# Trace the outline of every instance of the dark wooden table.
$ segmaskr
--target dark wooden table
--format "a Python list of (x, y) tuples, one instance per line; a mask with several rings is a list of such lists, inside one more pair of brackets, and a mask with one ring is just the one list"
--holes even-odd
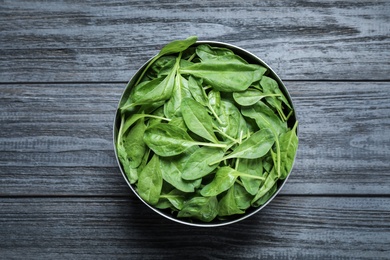
[[(390, 1), (229, 1), (120, 1), (35, 1), (0, 1), (0, 259), (139, 259), (194, 258), (227, 259), (390, 259)], [(259, 56), (273, 68), (285, 82), (295, 103), (300, 122), (300, 143), (296, 163), (289, 179), (280, 195), (258, 214), (233, 225), (210, 229), (190, 227), (169, 221), (154, 213), (139, 201), (123, 180), (115, 159), (112, 141), (112, 126), (118, 101), (127, 81), (139, 67), (169, 41), (184, 38), (197, 34), (200, 40), (224, 41), (246, 49)]]

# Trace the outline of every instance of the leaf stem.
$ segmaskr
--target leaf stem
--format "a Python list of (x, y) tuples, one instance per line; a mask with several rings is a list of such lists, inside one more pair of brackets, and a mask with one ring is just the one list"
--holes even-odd
[(280, 179), (281, 173), (281, 165), (280, 158), (281, 160), (280, 149), (280, 145), (278, 137), (276, 135), (275, 133), (275, 141), (277, 152), (277, 174)]
[(194, 145), (208, 146), (210, 147), (225, 148), (228, 146), (225, 144), (208, 143), (204, 142), (194, 142)]
[(240, 158), (237, 158), (235, 164), (235, 169), (237, 172), (238, 168), (240, 162)]
[(239, 140), (236, 139), (228, 135), (223, 131), (213, 124), (214, 129), (219, 133), (225, 137), (229, 139), (235, 143), (240, 143)]
[(125, 106), (120, 107), (120, 111), (122, 112), (122, 111), (132, 107), (134, 106), (134, 103), (130, 103), (132, 104), (129, 104)]
[(219, 124), (224, 125), (224, 124), (220, 118), (218, 116), (215, 111), (210, 104), (207, 103), (207, 106), (210, 110), (213, 115), (217, 120)]
[(195, 58), (197, 54), (196, 53), (195, 51), (188, 59), (189, 62), (191, 62), (193, 58)]
[(133, 85), (136, 86), (137, 86), (142, 78), (143, 78), (144, 75), (149, 68), (155, 61), (161, 57), (161, 55), (156, 55), (148, 64), (142, 72), (140, 76), (138, 78), (135, 84)]
[(152, 115), (148, 114), (147, 114), (143, 117), (148, 117), (162, 120), (170, 122), (171, 120), (171, 119), (159, 116)]
[(122, 115), (121, 118), (120, 126), (118, 131), (117, 140), (117, 147), (119, 147), (121, 145), (122, 141), (123, 130), (124, 120), (124, 115)]
[(166, 198), (164, 199), (175, 198), (184, 198), (184, 196), (182, 195), (175, 195), (164, 194), (160, 195), (160, 198)]
[(239, 172), (237, 175), (241, 177), (246, 177), (254, 179), (263, 180), (264, 182), (265, 178), (266, 177), (252, 175), (250, 174), (243, 173)]

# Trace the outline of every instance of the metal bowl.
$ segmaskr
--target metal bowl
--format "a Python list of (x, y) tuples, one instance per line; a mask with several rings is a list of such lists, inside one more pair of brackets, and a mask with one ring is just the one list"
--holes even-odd
[[(220, 220), (216, 219), (209, 223), (206, 223), (194, 220), (189, 221), (185, 219), (179, 219), (172, 215), (169, 211), (157, 209), (149, 204), (140, 197), (136, 191), (135, 187), (128, 181), (118, 157), (116, 149), (114, 149), (117, 162), (123, 177), (130, 188), (141, 201), (152, 210), (162, 216), (172, 221), (186, 225), (200, 227), (216, 227), (223, 226), (239, 222), (255, 214), (261, 210), (277, 196), (285, 184), (291, 172), (287, 176), (284, 180), (278, 180), (278, 189), (270, 199), (266, 203), (259, 207), (250, 207), (246, 210), (245, 214), (239, 215), (232, 219), (226, 220)], [(231, 50), (236, 54), (242, 57), (250, 63), (261, 65), (268, 69), (266, 75), (277, 81), (280, 89), (290, 103), (293, 109), (293, 115), (289, 118), (294, 123), (297, 119), (296, 111), (290, 95), (285, 85), (279, 77), (270, 66), (269, 66), (262, 60), (255, 55), (242, 48), (226, 43), (214, 41), (198, 41), (190, 47), (193, 47), (202, 44), (209, 44), (210, 46), (227, 48)], [(120, 115), (119, 108), (126, 100), (133, 86), (142, 72), (153, 58), (152, 56), (135, 74), (128, 83), (120, 99), (115, 117), (113, 129), (113, 134), (114, 148), (116, 143), (117, 139), (118, 130), (120, 122)], [(297, 135), (298, 133), (298, 127), (297, 129)]]

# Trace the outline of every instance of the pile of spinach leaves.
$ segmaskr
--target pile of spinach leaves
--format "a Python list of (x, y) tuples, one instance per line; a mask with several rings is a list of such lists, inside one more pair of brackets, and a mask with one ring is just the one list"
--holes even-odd
[(251, 64), (228, 48), (212, 46), (205, 44), (195, 44), (198, 38), (193, 36), (183, 40), (174, 41), (168, 44), (148, 63), (134, 84), (128, 86), (127, 94), (123, 95), (118, 112), (119, 120), (116, 144), (116, 151), (124, 172), (141, 198), (154, 207), (171, 211), (176, 217), (209, 222), (215, 219), (224, 219), (245, 213), (248, 208), (261, 206), (278, 190), (278, 181), (286, 178), (292, 167), (298, 145), (297, 130), (298, 123), (295, 118), (293, 109), (276, 82), (269, 74), (266, 68), (257, 64)]

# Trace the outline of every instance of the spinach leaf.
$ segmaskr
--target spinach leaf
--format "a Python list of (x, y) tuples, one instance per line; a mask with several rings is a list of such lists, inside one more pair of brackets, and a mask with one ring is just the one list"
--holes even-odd
[(123, 171), (124, 171), (127, 178), (132, 184), (136, 182), (138, 180), (137, 169), (130, 166), (130, 160), (128, 159), (127, 152), (123, 145), (121, 144), (119, 144), (116, 146), (118, 158), (122, 166)]
[(140, 173), (137, 184), (137, 191), (140, 196), (147, 202), (152, 205), (157, 204), (159, 199), (162, 187), (162, 174), (161, 170), (158, 156), (154, 155), (149, 162)]
[(260, 101), (255, 104), (251, 106), (241, 108), (241, 113), (245, 116), (253, 119), (257, 122), (256, 123), (260, 129), (264, 128), (268, 128), (275, 132), (278, 137), (281, 133), (285, 133), (287, 130), (287, 124), (286, 122), (282, 122), (272, 109), (267, 106), (267, 105)]
[(194, 141), (188, 134), (188, 133), (179, 127), (174, 125), (168, 124), (158, 124), (160, 125), (155, 125), (146, 129), (143, 137), (145, 142), (148, 146), (151, 149), (158, 155), (163, 157), (177, 155), (182, 153), (192, 146), (197, 145), (225, 148), (227, 146), (224, 144), (218, 144), (199, 142)]
[(160, 201), (162, 199), (169, 201), (168, 206), (169, 204), (168, 208), (171, 204), (176, 210), (180, 210), (183, 208), (187, 195), (188, 197), (187, 193), (181, 191), (177, 189), (173, 189), (173, 190), (166, 194), (162, 194), (160, 197)]
[(221, 161), (233, 158), (241, 158), (252, 159), (259, 158), (265, 155), (271, 148), (274, 143), (274, 137), (270, 129), (265, 128), (258, 131), (252, 135), (247, 139), (240, 144), (229, 154), (221, 159), (214, 162), (211, 164), (217, 163)]
[(171, 97), (174, 86), (174, 81), (175, 77), (179, 64), (180, 58), (180, 54), (176, 61), (175, 65), (166, 77), (162, 78), (157, 78), (150, 81), (146, 81), (139, 84), (134, 87), (130, 95), (130, 99), (131, 103), (121, 108), (124, 109), (133, 106), (154, 103), (152, 102), (165, 101)]
[(170, 120), (168, 124), (173, 125), (174, 125), (180, 128), (184, 131), (187, 131), (187, 126), (185, 124), (184, 120), (181, 116), (179, 117), (174, 117)]
[(144, 130), (145, 132), (146, 127), (143, 121), (141, 119), (138, 123), (125, 134), (124, 135), (122, 139), (123, 143), (123, 146), (127, 153), (127, 156), (129, 160), (129, 166), (133, 168), (137, 168), (141, 163), (143, 156), (146, 151), (147, 147), (143, 140)]
[(243, 91), (247, 89), (253, 82), (260, 80), (266, 69), (259, 65), (244, 64), (212, 61), (206, 61), (208, 62), (196, 63), (191, 66), (184, 68), (179, 69), (181, 74), (186, 74), (202, 78), (204, 82), (212, 86), (215, 90), (229, 92), (239, 91)]
[(291, 109), (291, 105), (283, 94), (279, 87), (277, 82), (273, 79), (269, 77), (265, 76), (261, 78), (260, 85), (262, 88), (264, 93), (268, 94), (266, 98), (264, 99), (275, 109), (276, 109), (282, 120), (286, 120), (287, 118), (284, 113), (283, 110), (282, 103), (290, 109)]
[(207, 97), (208, 101), (205, 105), (209, 108), (213, 115), (217, 120), (219, 119), (217, 114), (221, 108), (221, 97), (220, 92), (215, 90), (211, 89), (208, 94)]
[(209, 222), (213, 220), (217, 216), (218, 212), (218, 201), (216, 197), (194, 197), (184, 203), (182, 210), (178, 212), (177, 218), (192, 218), (200, 220), (204, 222)]
[(179, 127), (174, 125), (168, 124), (159, 124), (147, 128), (144, 133), (144, 137), (143, 138), (148, 147), (153, 150), (153, 152), (160, 156), (170, 156), (177, 155), (182, 153), (190, 147), (196, 145), (196, 142), (192, 140), (188, 133)]
[[(262, 177), (263, 175), (263, 169), (262, 160), (261, 158), (257, 158), (255, 159), (240, 159), (238, 164), (237, 171), (246, 173), (252, 175)], [(242, 183), (244, 187), (249, 194), (254, 195), (257, 193), (262, 182), (262, 180), (250, 178), (242, 176), (243, 177), (240, 177)]]
[(236, 202), (235, 191), (235, 184), (228, 189), (228, 190), (226, 194), (219, 200), (218, 209), (218, 216), (222, 217), (226, 216), (230, 216), (236, 214), (242, 214), (246, 212), (242, 210), (241, 210)]
[(216, 196), (225, 191), (229, 189), (234, 183), (238, 176), (235, 170), (229, 167), (225, 166), (218, 169), (213, 180), (208, 184), (201, 189), (200, 194), (203, 196), (207, 197), (212, 196)]
[(214, 161), (219, 160), (224, 156), (224, 152), (221, 148), (205, 147), (201, 147), (189, 156), (184, 166), (182, 174), (182, 178), (186, 180), (193, 180), (201, 178), (207, 175), (213, 171), (219, 164), (214, 164), (210, 166), (209, 164)]
[(240, 185), (236, 182), (234, 185), (235, 194), (234, 194), (237, 206), (239, 208), (243, 210), (244, 210), (248, 209), (251, 205), (251, 200), (252, 200), (254, 196), (248, 193), (246, 189), (242, 186)]
[(281, 170), (279, 178), (281, 179), (285, 179), (289, 173), (293, 165), (294, 160), (295, 156), (298, 146), (298, 138), (296, 134), (296, 128), (298, 124), (298, 120), (296, 122), (292, 130), (291, 130), (286, 133), (281, 134), (279, 138), (280, 150), (280, 156)]
[(227, 48), (210, 46), (209, 44), (199, 44), (196, 49), (196, 53), (200, 58), (202, 60), (210, 60), (217, 59), (217, 57), (232, 56), (234, 55), (234, 52), (231, 50)]
[(163, 56), (159, 58), (150, 66), (149, 70), (146, 71), (145, 79), (143, 79), (139, 82), (142, 82), (148, 79), (152, 80), (153, 79), (161, 77), (168, 75), (174, 66), (176, 62), (176, 57), (172, 55), (166, 55), (168, 56)]
[(192, 45), (197, 41), (197, 37), (195, 36), (191, 36), (184, 40), (179, 40), (173, 41), (164, 46), (160, 51), (148, 64), (143, 71), (139, 78), (135, 84), (135, 86), (137, 86), (144, 75), (148, 70), (154, 63), (157, 60), (161, 57), (165, 55), (167, 55), (175, 53), (179, 53), (185, 50)]
[(256, 179), (264, 180), (264, 178), (262, 177), (252, 175), (244, 173), (239, 172), (236, 170), (232, 168), (227, 166), (222, 166), (224, 167), (219, 168), (215, 175), (214, 179), (209, 183), (203, 187), (200, 193), (203, 196), (216, 196), (225, 191), (229, 189), (234, 183), (239, 176), (241, 176)]
[(189, 76), (188, 81), (188, 86), (189, 90), (192, 95), (193, 99), (203, 106), (206, 106), (208, 102), (206, 93), (202, 87), (202, 83), (197, 81), (201, 81), (202, 80), (198, 80), (191, 76)]
[(174, 207), (169, 200), (165, 198), (160, 196), (160, 198), (157, 204), (153, 205), (155, 208), (160, 209), (168, 209)]
[(275, 183), (261, 198), (252, 203), (252, 206), (257, 207), (264, 205), (275, 193), (277, 190), (277, 183)]
[(167, 182), (177, 189), (184, 192), (194, 192), (197, 187), (201, 184), (201, 179), (193, 180), (191, 181), (182, 179), (182, 177), (181, 177), (183, 173), (179, 168), (175, 161), (172, 161), (168, 158), (161, 158), (160, 163), (161, 168), (162, 172), (162, 178)]
[(158, 56), (161, 56), (169, 54), (181, 52), (186, 50), (187, 49), (197, 41), (197, 36), (191, 36), (184, 40), (176, 40), (169, 43), (162, 48), (158, 54)]
[(177, 73), (175, 78), (174, 87), (172, 95), (168, 101), (164, 104), (164, 113), (167, 118), (172, 118), (176, 116), (181, 116), (181, 112), (180, 108), (182, 100), (185, 98), (191, 97), (191, 94), (188, 88), (188, 81), (184, 78), (178, 73)]
[(276, 174), (274, 168), (267, 177), (264, 183), (259, 190), (251, 202), (253, 206), (254, 205), (259, 204), (257, 201), (267, 194), (273, 187), (276, 183), (278, 179), (277, 172)]
[(234, 54), (234, 52), (229, 49), (225, 48), (217, 47), (213, 47), (207, 44), (202, 44), (197, 46), (196, 50), (196, 54), (199, 56), (202, 61), (202, 62), (207, 61), (211, 61), (230, 62), (234, 62), (242, 64), (247, 64), (247, 63), (244, 59), (239, 56)]
[(240, 136), (241, 132), (246, 133), (246, 124), (245, 120), (236, 106), (230, 102), (225, 100), (221, 100), (220, 108), (218, 111), (218, 117), (221, 119), (217, 123), (217, 131), (225, 137), (235, 142), (238, 142), (237, 139)]
[[(279, 94), (267, 94), (263, 93), (257, 89), (252, 88), (248, 88), (247, 90), (239, 92), (233, 92), (233, 97), (234, 99), (239, 105), (244, 106), (249, 106), (253, 105), (265, 97), (272, 97), (279, 96)], [(265, 76), (261, 77), (264, 78)]]
[[(142, 161), (147, 148), (142, 138), (145, 128), (143, 121), (141, 121), (129, 131), (124, 130), (123, 126), (124, 124), (122, 123), (120, 128), (118, 133), (118, 137), (116, 149), (117, 149), (118, 158), (122, 165), (122, 167), (129, 181), (133, 184), (138, 180), (137, 169)], [(129, 149), (133, 146), (138, 149)], [(124, 121), (124, 116), (122, 116), (122, 122)]]
[(205, 108), (193, 99), (189, 98), (183, 98), (181, 105), (181, 110), (183, 118), (189, 130), (198, 135), (214, 143), (219, 143), (219, 142), (213, 131), (212, 123), (212, 119)]

